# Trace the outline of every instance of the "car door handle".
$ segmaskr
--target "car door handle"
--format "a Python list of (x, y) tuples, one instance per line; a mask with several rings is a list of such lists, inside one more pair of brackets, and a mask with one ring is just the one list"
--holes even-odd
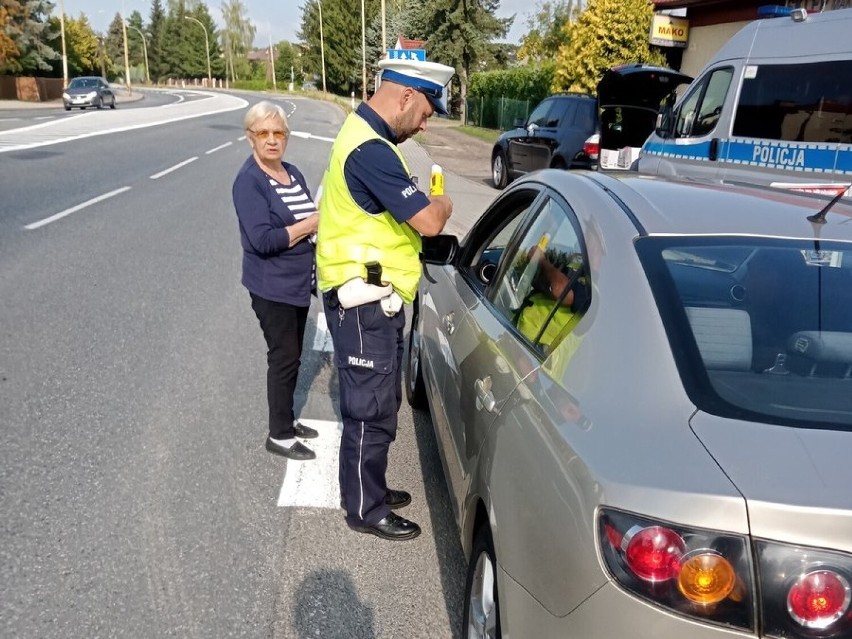
[(451, 312), (444, 316), (443, 321), (444, 329), (448, 335), (452, 335), (455, 329), (454, 318), (454, 312)]
[(492, 381), (490, 376), (488, 376), (483, 379), (475, 379), (475, 390), (477, 399), (488, 412), (495, 412), (496, 406), (496, 401), (493, 394), (491, 393)]

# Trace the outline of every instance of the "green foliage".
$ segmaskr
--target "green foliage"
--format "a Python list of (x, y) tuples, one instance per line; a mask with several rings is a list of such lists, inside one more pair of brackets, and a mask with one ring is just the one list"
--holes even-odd
[(469, 90), (469, 97), (502, 97), (521, 100), (527, 100), (536, 103), (551, 93), (551, 87), (554, 78), (555, 66), (551, 62), (539, 65), (531, 65), (500, 71), (492, 71), (472, 74)]
[(285, 41), (281, 41), (276, 46), (275, 71), (278, 84), (286, 87), (288, 83), (292, 81), (295, 86), (301, 86), (303, 79), (303, 75), (301, 68), (299, 57), (300, 52), (296, 46), (289, 42)]
[(41, 71), (51, 71), (50, 62), (60, 59), (60, 54), (47, 44), (57, 36), (48, 19), (55, 5), (47, 0), (3, 0), (0, 12), (2, 38), (0, 38), (0, 74), (26, 75)]
[(659, 52), (650, 50), (648, 38), (654, 7), (646, 0), (589, 0), (587, 8), (577, 19), (564, 26), (568, 43), (561, 46), (556, 57), (556, 69), (552, 90), (556, 92), (565, 90), (589, 93), (594, 93), (598, 82), (604, 71), (613, 66), (633, 62), (644, 62), (652, 64), (665, 65), (665, 57)]
[(521, 37), (518, 58), (522, 60), (526, 59), (535, 62), (553, 59), (561, 46), (567, 43), (567, 34), (563, 27), (580, 14), (583, 0), (546, 0), (537, 5), (537, 11), (527, 19), (528, 32)]

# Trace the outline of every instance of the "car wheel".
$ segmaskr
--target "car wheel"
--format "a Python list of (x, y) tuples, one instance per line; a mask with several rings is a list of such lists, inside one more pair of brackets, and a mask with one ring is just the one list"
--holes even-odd
[(498, 595), (496, 575), (496, 561), (492, 538), (487, 523), (478, 529), (474, 541), (466, 580), (463, 635), (464, 639), (499, 639), (501, 635)]
[(551, 164), (551, 168), (565, 170), (568, 168), (566, 162), (561, 157), (557, 157), (553, 159)]
[(114, 96), (110, 104), (110, 109), (113, 109), (113, 111), (116, 107), (116, 101)]
[(64, 108), (66, 111), (70, 111), (71, 109), (71, 107), (67, 105), (65, 105)]
[(101, 97), (99, 97), (97, 101), (95, 107), (99, 110), (103, 109), (103, 98)]
[(498, 189), (502, 189), (506, 187), (508, 183), (507, 161), (505, 154), (501, 149), (500, 151), (495, 152), (492, 158), (492, 179), (494, 186)]
[(421, 365), (421, 338), (418, 328), (418, 315), (416, 310), (412, 318), (409, 339), (406, 364), (406, 397), (410, 406), (418, 410), (428, 410), (428, 403)]

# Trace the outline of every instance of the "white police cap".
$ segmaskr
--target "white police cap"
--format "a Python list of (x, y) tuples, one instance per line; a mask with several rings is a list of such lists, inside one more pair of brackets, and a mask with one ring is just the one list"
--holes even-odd
[(455, 73), (455, 69), (449, 66), (433, 62), (416, 60), (388, 59), (382, 59), (378, 64), (381, 74), (381, 79), (415, 89), (424, 94), (429, 100), (436, 112), (446, 116), (447, 112), (440, 99), (443, 93), (443, 89)]

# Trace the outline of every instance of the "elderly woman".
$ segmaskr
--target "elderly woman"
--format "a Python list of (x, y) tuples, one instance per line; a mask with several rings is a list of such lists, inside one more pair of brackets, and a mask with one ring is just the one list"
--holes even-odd
[(315, 438), (318, 432), (294, 420), (294, 396), (308, 311), (315, 284), (314, 256), (315, 248), (311, 238), (316, 231), (318, 218), (315, 204), (302, 173), (293, 165), (282, 160), (290, 133), (286, 116), (281, 106), (263, 100), (251, 107), (245, 115), (244, 125), (252, 152), (239, 171), (232, 187), (233, 200), (239, 222), (243, 255), (242, 282), (249, 292), (253, 309), (258, 319), (268, 346), (267, 396), (269, 408), (269, 433), (266, 443), (267, 451), (296, 460), (315, 459), (315, 453), (296, 438)]

